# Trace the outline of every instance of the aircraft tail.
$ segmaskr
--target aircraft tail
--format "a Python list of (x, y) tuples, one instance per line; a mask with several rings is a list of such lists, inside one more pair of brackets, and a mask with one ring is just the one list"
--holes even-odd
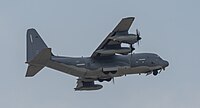
[(26, 37), (27, 39), (27, 62), (25, 62), (29, 64), (26, 74), (26, 77), (31, 77), (38, 73), (40, 70), (44, 68), (46, 64), (50, 59), (52, 54), (51, 52), (51, 48), (48, 48), (47, 46), (42, 39), (35, 29), (29, 29), (28, 28)]

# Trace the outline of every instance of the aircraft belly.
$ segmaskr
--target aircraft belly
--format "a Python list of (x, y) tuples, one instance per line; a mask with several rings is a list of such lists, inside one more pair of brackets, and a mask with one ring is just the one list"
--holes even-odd
[(162, 67), (160, 66), (156, 66), (152, 67), (146, 66), (137, 66), (139, 67), (135, 67), (127, 68), (128, 67), (119, 68), (118, 72), (122, 74), (135, 74), (142, 73), (146, 73), (150, 71), (157, 70), (155, 69), (159, 69)]
[(75, 66), (69, 65), (68, 65), (61, 63), (52, 61), (49, 61), (48, 65), (47, 63), (47, 67), (57, 70), (58, 70), (65, 73), (75, 76), (80, 77), (84, 77), (86, 73), (87, 70), (84, 68), (79, 68)]
[(101, 71), (103, 70), (99, 68), (99, 69), (87, 71), (84, 77), (94, 79), (98, 79), (100, 77), (105, 77), (106, 75)]
[(147, 66), (140, 66), (138, 67), (130, 67), (132, 68), (128, 67), (130, 68), (125, 67), (123, 68), (119, 68), (118, 72), (122, 74), (134, 74), (143, 73), (149, 71), (149, 67)]
[(132, 67), (128, 66), (122, 66), (124, 67), (119, 67), (117, 68), (117, 72), (114, 74), (111, 73), (111, 72), (107, 74), (105, 74), (104, 75), (103, 70), (102, 68), (96, 69), (98, 70), (88, 71), (86, 75), (85, 73), (85, 77), (95, 79), (100, 78), (105, 79), (107, 78), (118, 77), (128, 74), (135, 74), (142, 73), (146, 73), (146, 72), (151, 70), (151, 68), (147, 66)]

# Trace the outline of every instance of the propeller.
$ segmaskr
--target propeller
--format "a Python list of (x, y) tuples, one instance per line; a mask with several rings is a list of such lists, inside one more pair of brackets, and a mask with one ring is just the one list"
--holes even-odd
[(133, 46), (133, 44), (130, 44), (131, 53), (130, 51), (131, 54), (130, 59), (130, 66), (132, 66), (132, 62), (131, 59), (132, 61), (132, 56), (133, 52), (135, 49)]
[[(143, 39), (140, 37), (140, 33), (138, 29), (136, 29), (137, 42), (137, 43), (139, 47), (139, 40)], [(132, 60), (132, 56), (133, 52), (135, 49), (133, 46), (133, 44), (130, 44), (131, 53), (130, 61), (130, 65), (132, 65), (132, 61), (131, 60)]]
[(138, 45), (139, 47), (139, 41), (143, 38), (140, 37), (140, 33), (138, 29), (136, 29), (136, 33), (137, 39), (138, 43), (137, 41)]
[(131, 54), (135, 49), (135, 47), (134, 49), (133, 44), (130, 44)]

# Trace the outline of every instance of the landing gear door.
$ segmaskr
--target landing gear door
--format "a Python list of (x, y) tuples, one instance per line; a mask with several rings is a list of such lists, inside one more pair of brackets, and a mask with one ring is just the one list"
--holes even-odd
[(118, 71), (118, 67), (110, 67), (106, 68), (102, 68), (102, 71), (105, 73), (110, 73), (108, 72), (115, 73)]

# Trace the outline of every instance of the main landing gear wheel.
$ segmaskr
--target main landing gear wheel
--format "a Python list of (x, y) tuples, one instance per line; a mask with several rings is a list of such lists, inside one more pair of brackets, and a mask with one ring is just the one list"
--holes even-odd
[(105, 80), (101, 79), (98, 79), (99, 82), (103, 82)]
[(153, 70), (153, 74), (155, 77), (158, 73), (158, 70)]
[(100, 82), (106, 81), (109, 82), (113, 79), (111, 78), (107, 78), (109, 79), (98, 79), (99, 83)]

